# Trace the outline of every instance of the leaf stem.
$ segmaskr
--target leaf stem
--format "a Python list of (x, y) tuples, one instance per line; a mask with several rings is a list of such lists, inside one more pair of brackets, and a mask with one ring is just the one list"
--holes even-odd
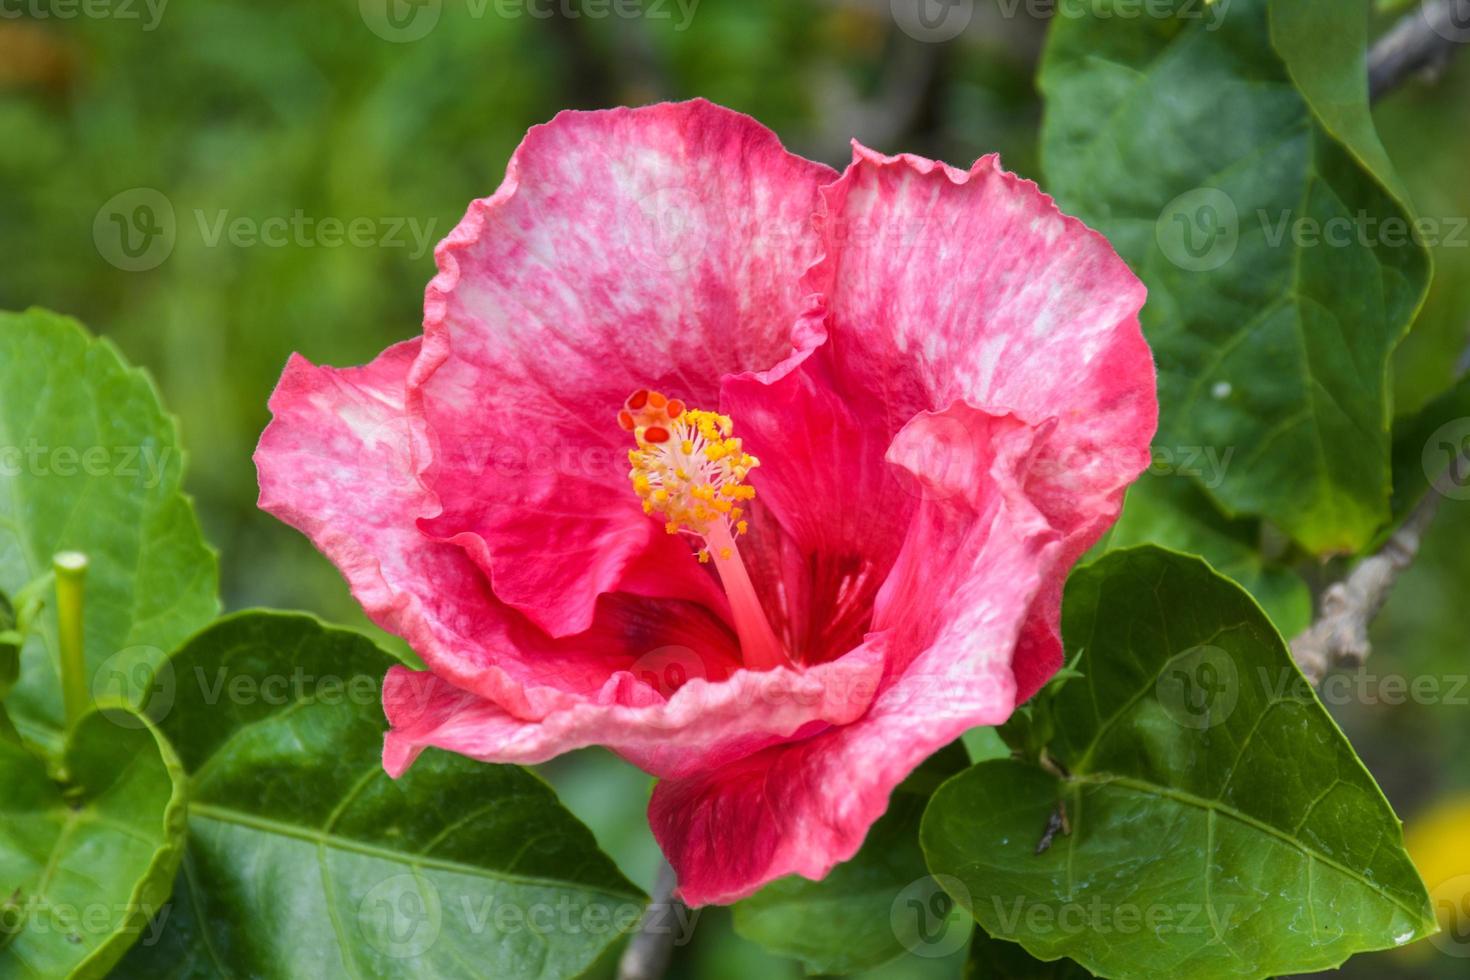
[(85, 665), (83, 624), (85, 579), (88, 563), (87, 557), (82, 553), (69, 551), (56, 554), (53, 559), (56, 593), (61, 682), (67, 728), (72, 730), (88, 708), (89, 688)]

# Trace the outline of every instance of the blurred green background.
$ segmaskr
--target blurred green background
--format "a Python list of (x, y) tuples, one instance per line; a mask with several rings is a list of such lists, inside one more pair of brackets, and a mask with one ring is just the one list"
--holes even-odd
[[(0, 309), (40, 305), (77, 316), (154, 373), (192, 451), (188, 482), (221, 559), (226, 605), (304, 608), (369, 629), (336, 573), (299, 535), (256, 510), (252, 448), (267, 419), (266, 400), (290, 352), (335, 365), (358, 364), (419, 329), (422, 289), (434, 271), (430, 246), (452, 228), (470, 200), (493, 192), (522, 133), (560, 110), (703, 96), (755, 115), (797, 151), (842, 166), (851, 136), (888, 151), (911, 150), (962, 164), (997, 149), (1010, 169), (1037, 180), (1036, 134), (1042, 110), (1032, 82), (1046, 24), (1027, 15), (1028, 5), (977, 0), (967, 29), (941, 44), (904, 31), (888, 0), (647, 0), (642, 17), (617, 16), (632, 4), (427, 0), (390, 11), (381, 0), (209, 0), (97, 3), (89, 17), (78, 4), (6, 0), (0, 16)], [(1463, 609), (1470, 580), (1470, 502), (1447, 501), (1421, 560), (1399, 587), (1378, 625), (1372, 673), (1445, 678), (1439, 703), (1390, 705), (1377, 696), (1349, 696), (1331, 705), (1411, 829), (1424, 813), (1470, 789), (1470, 689), (1449, 697), (1450, 679), (1470, 673)], [(1384, 139), (1425, 214), (1448, 219), (1470, 214), (1470, 57), (1443, 78), (1402, 88), (1377, 108)], [(643, 820), (648, 778), (604, 756), (584, 754), (547, 767), (547, 774), (635, 880), (651, 886), (658, 857)], [(1439, 272), (1428, 308), (1395, 364), (1399, 410), (1413, 410), (1454, 379), (1470, 319), (1470, 233), (1437, 249)], [(708, 910), (670, 975), (727, 978), (799, 976), (797, 964), (772, 958), (732, 935), (727, 912)], [(174, 217), (156, 249), (135, 257), (119, 251), (107, 213), (140, 200), (141, 187), (163, 196)], [(1467, 961), (1421, 947), (1353, 961), (1346, 972), (1357, 977), (1464, 977)], [(908, 958), (876, 972), (885, 977), (958, 977), (961, 960)], [(257, 227), (274, 218), (297, 224), (282, 240), (246, 242), (215, 231), (240, 218)], [(371, 243), (333, 243), (326, 219), (367, 229)], [(1456, 859), (1470, 873), (1470, 825)]]

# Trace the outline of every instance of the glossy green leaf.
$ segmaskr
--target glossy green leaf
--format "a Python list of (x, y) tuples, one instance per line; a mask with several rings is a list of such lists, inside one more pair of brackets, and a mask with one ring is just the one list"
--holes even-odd
[(84, 715), (65, 745), (61, 781), (54, 781), (44, 760), (16, 744), (0, 740), (0, 927), (0, 976), (17, 980), (103, 977), (132, 944), (151, 935), (150, 918), (164, 909), (179, 861), (185, 830), (185, 781), (181, 766), (167, 742), (137, 713), (112, 708)]
[[(955, 896), (991, 935), (1020, 943), (1040, 960), (1070, 957), (1098, 975), (1122, 978), (1259, 978), (1331, 968), (1355, 952), (1401, 945), (1434, 931), (1427, 895), (1403, 847), (1400, 825), (1368, 773), (1296, 669), (1279, 635), (1249, 596), (1197, 559), (1149, 547), (1113, 552), (1072, 575), (1064, 599), (1063, 630), (1068, 650), (1080, 651), (1079, 675), (1058, 688), (1049, 706), (1054, 729), (1047, 751), (1055, 769), (1013, 760), (985, 761), (940, 788), (925, 815), (921, 836), (931, 871), (942, 881), (959, 881)], [(1042, 845), (1063, 811), (1069, 824)]]
[(598, 849), (590, 833), (561, 807), (547, 784), (519, 767), (483, 765), (431, 749), (397, 782), (381, 771), (380, 679), (395, 661), (360, 634), (332, 628), (304, 615), (250, 612), (223, 618), (176, 652), (154, 682), (146, 710), (178, 746), (190, 781), (189, 836), (173, 914), (159, 943), (135, 949), (121, 975), (145, 977), (567, 977), (577, 975), (636, 922), (646, 900)]
[[(127, 365), (108, 341), (92, 338), (74, 321), (39, 309), (20, 314), (0, 313), (0, 589), (12, 594), (49, 570), (52, 556), (63, 549), (84, 552), (90, 559), (84, 629), (87, 661), (95, 693), (126, 697), (128, 669), (138, 663), (153, 663), (218, 612), (216, 559), (204, 542), (190, 501), (179, 489), (184, 462), (175, 423), (161, 408), (156, 390), (146, 374)], [(20, 679), (6, 706), (22, 733), (54, 749), (61, 742), (62, 714), (53, 612), (45, 612), (22, 651)]]
[[(1364, 3), (1237, 0), (1226, 5), (1173, 0), (1169, 17), (1150, 16), (1125, 0), (1102, 0), (1081, 16), (1055, 18), (1039, 79), (1048, 107), (1042, 137), (1048, 188), (1065, 208), (1103, 231), (1150, 288), (1143, 323), (1158, 362), (1162, 416), (1157, 444), (1177, 448), (1208, 447), (1232, 460), (1209, 493), (1228, 514), (1265, 516), (1315, 553), (1359, 551), (1389, 517), (1389, 359), (1422, 301), (1429, 279), (1429, 254), (1411, 237), (1412, 217), (1368, 119), (1363, 71)], [(1314, 20), (1287, 10), (1292, 3), (1311, 10)]]
[(871, 828), (859, 852), (818, 883), (796, 876), (779, 879), (734, 907), (734, 924), (738, 934), (773, 952), (800, 960), (812, 974), (844, 974), (876, 966), (907, 952), (927, 958), (941, 957), (962, 948), (971, 929), (963, 914), (951, 915), (953, 904), (928, 873), (918, 839), (919, 821), (932, 792), (943, 779), (963, 769), (968, 762), (964, 748), (955, 743), (925, 762), (895, 791), (887, 813)]
[(1146, 474), (1130, 487), (1122, 514), (1107, 539), (1106, 550), (1152, 544), (1200, 556), (1253, 594), (1282, 635), (1293, 636), (1311, 622), (1312, 598), (1306, 583), (1293, 571), (1263, 554), (1263, 531), (1260, 520), (1226, 517), (1195, 482), (1177, 474), (1160, 475)]

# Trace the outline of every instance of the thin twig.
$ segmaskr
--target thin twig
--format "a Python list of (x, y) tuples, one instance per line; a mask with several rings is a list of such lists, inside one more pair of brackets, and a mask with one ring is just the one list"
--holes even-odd
[(1457, 49), (1470, 39), (1470, 0), (1427, 0), (1415, 11), (1402, 18), (1374, 44), (1369, 54), (1368, 65), (1370, 99), (1375, 101), (1409, 77), (1416, 75), (1435, 77), (1442, 72)]
[(1323, 594), (1319, 619), (1292, 641), (1292, 652), (1304, 675), (1316, 687), (1333, 668), (1360, 668), (1370, 654), (1369, 626), (1386, 601), (1400, 574), (1410, 566), (1418, 553), (1424, 533), (1438, 511), (1441, 495), (1432, 488), (1378, 552), (1361, 562), (1346, 579), (1331, 586)]
[(670, 962), (674, 943), (679, 931), (675, 925), (684, 904), (672, 896), (677, 884), (676, 874), (665, 860), (660, 868), (651, 902), (644, 915), (638, 931), (630, 939), (619, 964), (618, 980), (657, 980), (664, 975)]

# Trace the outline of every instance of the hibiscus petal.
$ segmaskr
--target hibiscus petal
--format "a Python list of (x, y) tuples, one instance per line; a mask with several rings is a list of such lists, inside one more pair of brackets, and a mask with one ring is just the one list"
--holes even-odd
[[(616, 410), (633, 390), (655, 386), (694, 405), (714, 408), (723, 374), (770, 369), (815, 339), (792, 334), (805, 300), (800, 280), (821, 247), (811, 226), (820, 186), (836, 174), (785, 151), (774, 134), (748, 117), (701, 101), (589, 113), (566, 112), (527, 133), (495, 195), (477, 202), (435, 253), (440, 271), (427, 290), (424, 353), (412, 382), (438, 446), (426, 478), (444, 508), (424, 529), (460, 545), (490, 573), (497, 595), (556, 637), (587, 629), (599, 594), (616, 589), (718, 602), (717, 591), (683, 544), (642, 513), (627, 486), (627, 434), (616, 424)], [(659, 576), (637, 575), (641, 558), (659, 566)]]
[(876, 424), (891, 436), (919, 412), (940, 410), (959, 400), (1045, 428), (1025, 484), (1028, 496), (1063, 537), (1062, 557), (1036, 600), (1013, 665), (1021, 699), (1029, 697), (1061, 664), (1056, 628), (1062, 583), (1069, 565), (1116, 519), (1125, 487), (1145, 468), (1158, 413), (1153, 364), (1137, 320), (1146, 290), (1101, 236), (1063, 214), (1034, 185), (1002, 170), (995, 156), (981, 158), (968, 172), (914, 156), (886, 157), (856, 144), (854, 161), (837, 182), (825, 188), (822, 227), (828, 256), (808, 279), (826, 298), (825, 321), (835, 382), (845, 392), (868, 392)]
[[(746, 896), (777, 877), (796, 873), (816, 880), (856, 852), (872, 823), (886, 810), (891, 792), (921, 761), (974, 726), (1004, 722), (1014, 708), (1017, 693), (1009, 662), (1027, 610), (1062, 551), (1060, 536), (1027, 499), (1022, 483), (1037, 433), (1013, 417), (993, 416), (959, 403), (946, 412), (921, 415), (901, 432), (893, 455), (931, 495), (921, 502), (892, 576), (884, 586), (888, 612), (868, 643), (884, 648), (887, 676), (873, 705), (861, 719), (803, 741), (776, 746), (718, 770), (657, 784), (649, 814), (657, 839), (678, 874), (681, 895), (689, 904), (727, 903)], [(975, 438), (932, 445), (936, 431), (946, 433), (959, 424)], [(931, 597), (928, 590), (960, 583), (953, 593)], [(731, 839), (743, 841), (732, 853)]]
[(653, 775), (676, 778), (717, 768), (778, 743), (851, 722), (863, 715), (875, 696), (883, 670), (882, 651), (864, 646), (838, 661), (801, 672), (785, 668), (758, 672), (739, 670), (727, 677), (708, 674), (690, 650), (673, 652), (673, 659), (690, 677), (669, 693), (657, 677), (671, 661), (653, 658), (654, 680), (639, 668), (611, 673), (599, 694), (532, 722), (517, 718), (495, 704), (426, 672), (394, 668), (385, 680), (384, 707), (392, 727), (385, 740), (384, 767), (392, 776), (400, 775), (426, 746), (439, 747), (490, 763), (538, 764), (570, 750), (603, 744)]
[(404, 637), (432, 669), (463, 689), (493, 700), (518, 717), (536, 719), (597, 694), (614, 671), (628, 669), (655, 651), (671, 646), (698, 651), (720, 675), (739, 663), (730, 630), (704, 606), (675, 600), (642, 599), (619, 593), (602, 597), (591, 628), (572, 638), (554, 640), (495, 597), (483, 572), (458, 546), (426, 537), (416, 527), (418, 517), (435, 509), (434, 498), (418, 480), (426, 449), (425, 430), (406, 403), (406, 380), (417, 358), (418, 340), (392, 347), (367, 367), (343, 369), (316, 366), (297, 355), (291, 359), (269, 404), (274, 416), (256, 451), (261, 507), (304, 532), (340, 568), (363, 608), (379, 625)]

